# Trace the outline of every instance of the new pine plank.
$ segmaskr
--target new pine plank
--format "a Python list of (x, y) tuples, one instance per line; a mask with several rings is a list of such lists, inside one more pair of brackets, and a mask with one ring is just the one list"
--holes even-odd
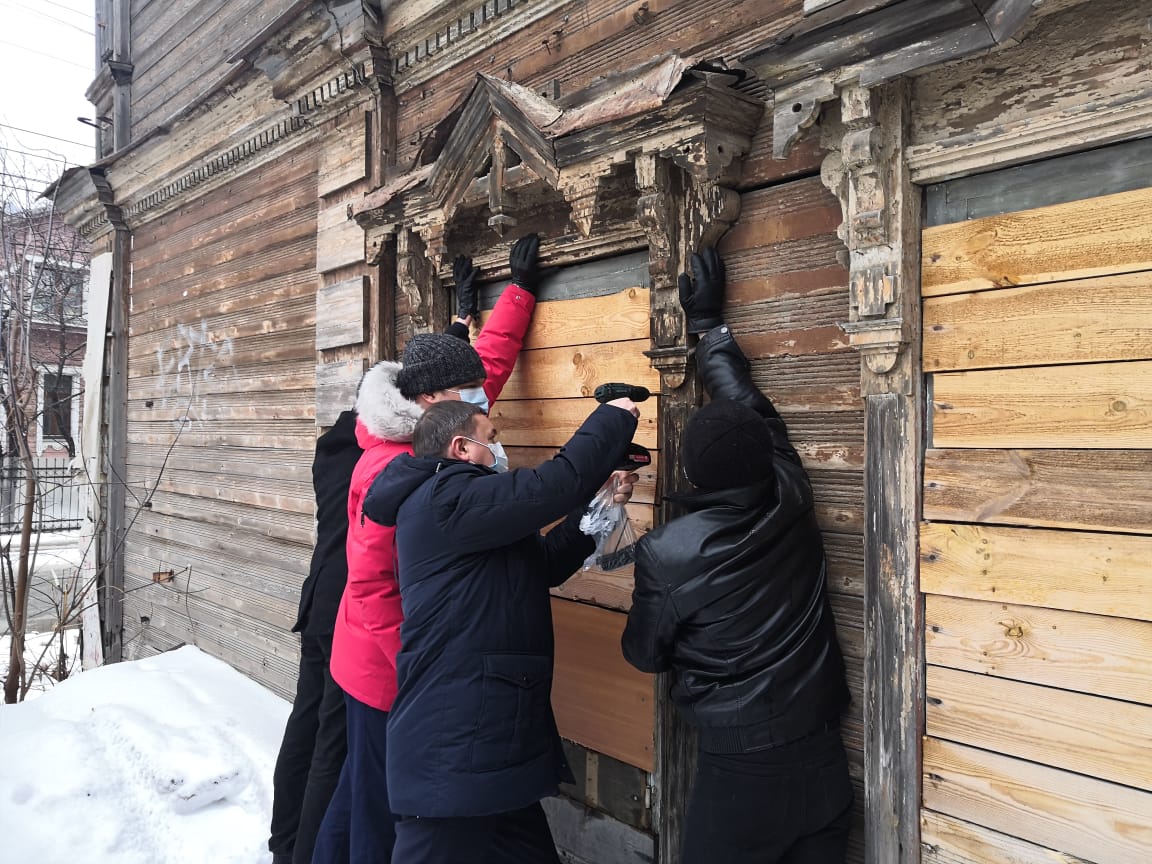
[(927, 663), (1147, 705), (1152, 704), (1152, 690), (1149, 686), (1148, 671), (1152, 666), (1152, 623), (1035, 607), (926, 595), (925, 600), (925, 647)]
[(1152, 744), (1152, 707), (935, 666), (926, 668), (927, 735), (958, 742), (1152, 792), (1152, 759), (1147, 758)]
[(588, 603), (600, 607), (626, 612), (631, 608), (634, 579), (634, 567), (630, 565), (613, 571), (605, 571), (594, 568), (579, 571), (560, 586), (552, 589), (552, 594), (557, 597)]
[(924, 740), (924, 768), (923, 801), (927, 808), (1097, 862), (1112, 864), (1146, 864), (1152, 845), (1152, 794), (1088, 777), (929, 737)]
[(528, 400), (591, 397), (599, 383), (620, 382), (644, 386), (657, 393), (660, 387), (660, 376), (643, 352), (650, 348), (650, 341), (645, 338), (626, 342), (615, 342), (523, 351), (501, 395), (502, 399)]
[(654, 726), (655, 718), (653, 677), (635, 670), (623, 658), (619, 645), (626, 617), (621, 613), (556, 598), (552, 600), (555, 639), (555, 671), (552, 692), (552, 701), (560, 733), (564, 738), (650, 772), (653, 768)]
[(922, 523), (920, 538), (920, 583), (922, 592), (989, 601), (1035, 606), (1135, 619), (1152, 622), (1152, 537), (1114, 534), (941, 523)]
[[(492, 405), (490, 416), (504, 446), (532, 446), (559, 447), (566, 443), (597, 406), (593, 399), (508, 400), (503, 398)], [(645, 447), (654, 448), (658, 445), (656, 434), (659, 398), (655, 397), (640, 405), (641, 415), (633, 440)]]
[(923, 517), (930, 520), (991, 523), (1152, 534), (1152, 452), (1116, 450), (1040, 450), (932, 449), (925, 452)]
[[(525, 351), (529, 350), (649, 339), (650, 290), (642, 287), (632, 287), (609, 295), (565, 300), (537, 302), (523, 345)], [(483, 312), (481, 322), (490, 313)]]
[(984, 368), (1152, 359), (1152, 271), (1123, 275), (927, 298), (923, 304), (923, 362), (925, 371), (934, 372)]
[(1085, 859), (1028, 842), (981, 826), (932, 811), (923, 811), (921, 818), (921, 840), (922, 864), (1093, 864)]
[(1152, 269), (1152, 245), (1147, 215), (1152, 206), (1152, 187), (1084, 200), (924, 229), (922, 243), (922, 296), (932, 296), (1121, 273)]
[(1152, 361), (1071, 365), (942, 373), (933, 376), (932, 447), (1043, 448), (1152, 448)]

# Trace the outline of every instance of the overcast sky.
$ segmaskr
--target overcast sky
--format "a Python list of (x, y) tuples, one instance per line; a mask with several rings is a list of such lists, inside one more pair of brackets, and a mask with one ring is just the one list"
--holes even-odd
[[(5, 92), (0, 100), (0, 171), (29, 177), (28, 184), (38, 191), (68, 167), (94, 161), (94, 129), (78, 121), (77, 117), (93, 118), (94, 108), (83, 95), (95, 77), (94, 0), (0, 0), (0, 80), (6, 81)], [(10, 184), (21, 182), (10, 176), (4, 178)]]

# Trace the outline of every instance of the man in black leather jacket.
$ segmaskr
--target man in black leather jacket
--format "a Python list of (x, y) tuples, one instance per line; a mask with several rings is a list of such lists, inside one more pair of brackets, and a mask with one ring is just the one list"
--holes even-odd
[(690, 512), (649, 533), (637, 545), (633, 603), (622, 640), (624, 656), (642, 672), (673, 672), (672, 698), (699, 731), (699, 767), (686, 820), (683, 864), (831, 864), (844, 861), (853, 793), (837, 721), (849, 701), (842, 658), (825, 589), (825, 559), (809, 481), (778, 412), (751, 381), (748, 363), (721, 317), (724, 288), (723, 263), (714, 248), (693, 256), (694, 281), (682, 274), (679, 292), (691, 332), (702, 334), (695, 354), (703, 385), (712, 400), (687, 423), (682, 444), (683, 471), (696, 490), (677, 499)]

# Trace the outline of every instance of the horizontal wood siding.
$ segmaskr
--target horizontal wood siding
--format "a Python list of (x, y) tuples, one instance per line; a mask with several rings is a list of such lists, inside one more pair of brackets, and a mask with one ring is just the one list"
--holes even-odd
[[(1130, 864), (1152, 860), (1152, 534), (1152, 216), (1152, 189), (1146, 188), (928, 228), (924, 233), (924, 367), (929, 376), (931, 425), (924, 470), (921, 587), (925, 593), (926, 725), (922, 838), (925, 862), (995, 861)], [(997, 189), (996, 175), (965, 180), (965, 195)]]
[[(135, 657), (185, 641), (218, 656), (289, 698), (295, 689), (296, 640), (290, 631), (311, 552), (314, 506), (310, 468), (315, 439), (316, 152), (307, 148), (236, 178), (232, 183), (138, 229), (134, 234), (127, 449), (130, 529), (126, 542), (125, 617), (127, 653)], [(153, 573), (172, 571), (172, 581), (153, 582)]]

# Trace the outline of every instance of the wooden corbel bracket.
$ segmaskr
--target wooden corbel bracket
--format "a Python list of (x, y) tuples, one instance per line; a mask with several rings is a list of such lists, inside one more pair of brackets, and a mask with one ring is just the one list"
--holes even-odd
[(848, 335), (850, 345), (859, 352), (868, 369), (875, 374), (887, 374), (893, 370), (900, 355), (909, 342), (908, 330), (902, 317), (888, 318), (864, 319), (842, 323), (839, 327)]

